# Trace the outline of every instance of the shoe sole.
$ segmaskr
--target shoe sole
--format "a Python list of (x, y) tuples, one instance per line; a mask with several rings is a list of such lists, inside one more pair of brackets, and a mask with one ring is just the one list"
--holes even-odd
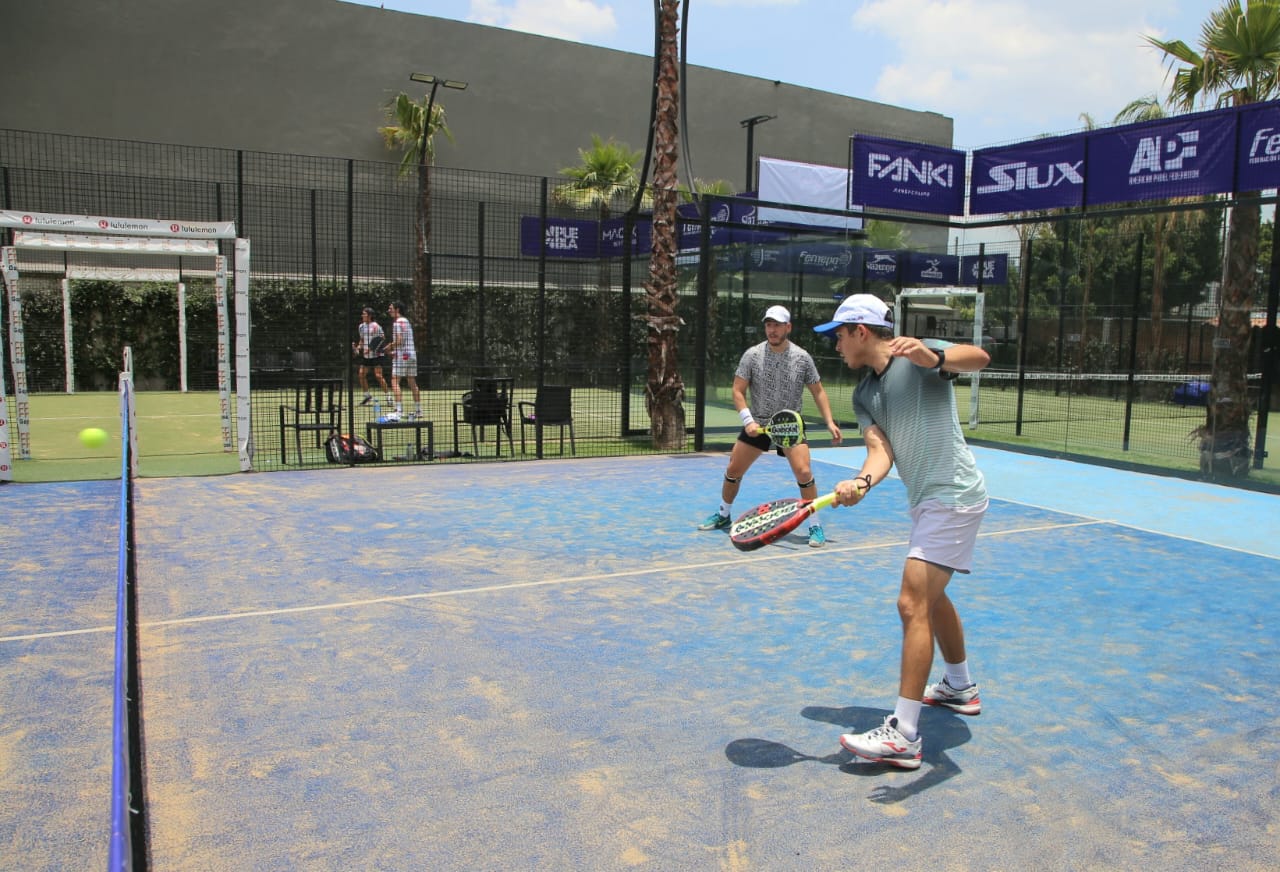
[(981, 703), (979, 699), (969, 703), (953, 703), (925, 698), (921, 701), (926, 705), (938, 707), (944, 707), (961, 714), (972, 716), (978, 716), (981, 712)]
[(893, 758), (870, 755), (849, 746), (841, 737), (840, 742), (841, 747), (859, 758), (873, 762), (905, 769), (914, 770), (920, 768), (922, 761), (922, 756), (911, 758)]

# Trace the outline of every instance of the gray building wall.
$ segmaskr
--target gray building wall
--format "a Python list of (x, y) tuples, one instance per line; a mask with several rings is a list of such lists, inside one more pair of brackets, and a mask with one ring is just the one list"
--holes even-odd
[[(113, 0), (3, 0), (0, 53), (5, 62), (1, 126), (23, 130), (261, 151), (394, 161), (377, 134), (386, 102), (401, 90), (420, 98), (424, 87), (407, 80), (414, 70), (469, 82), (467, 91), (437, 90), (456, 142), (437, 138), (437, 165), (551, 177), (574, 163), (594, 132), (643, 150), (648, 132), (652, 58), (484, 26), (327, 0)], [(952, 119), (763, 79), (690, 66), (686, 88), (689, 129), (683, 131), (698, 178), (727, 180), (737, 188), (746, 182), (746, 133), (738, 122), (759, 113), (779, 116), (755, 129), (755, 155), (844, 167), (850, 134), (865, 133), (946, 145), (952, 142)]]

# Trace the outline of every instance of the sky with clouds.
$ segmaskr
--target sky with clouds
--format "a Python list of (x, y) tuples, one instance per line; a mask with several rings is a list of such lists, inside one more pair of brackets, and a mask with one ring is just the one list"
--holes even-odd
[[(1194, 45), (1202, 23), (1218, 0), (776, 0), (689, 0), (688, 63), (949, 116), (955, 120), (954, 147), (967, 150), (1080, 129), (1082, 112), (1105, 125), (1131, 100), (1166, 90), (1168, 70), (1159, 52), (1144, 41), (1144, 35), (1181, 39)], [(367, 5), (506, 28), (647, 55), (653, 50), (653, 4), (642, 0), (349, 0)]]

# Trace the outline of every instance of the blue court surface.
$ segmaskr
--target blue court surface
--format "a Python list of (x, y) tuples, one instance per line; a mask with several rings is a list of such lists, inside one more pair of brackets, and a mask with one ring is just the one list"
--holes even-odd
[[(717, 502), (725, 455), (378, 468), (138, 481), (137, 509), (143, 703), (152, 868), (164, 870), (323, 869), (449, 870), (1274, 869), (1280, 850), (1280, 670), (1280, 497), (977, 448), (993, 496), (972, 575), (952, 582), (985, 708), (976, 719), (930, 709), (923, 714), (924, 766), (912, 772), (852, 760), (837, 735), (877, 725), (895, 700), (900, 634), (895, 602), (908, 525), (904, 488), (890, 479), (858, 507), (824, 511), (829, 546), (810, 550), (800, 536), (752, 554), (735, 552), (724, 533), (694, 530)], [(11, 485), (0, 491), (9, 518), (0, 534), (6, 608), (0, 620), (0, 866), (17, 869), (96, 869), (105, 866), (109, 825), (111, 666), (118, 483)], [(795, 492), (784, 460), (765, 456), (746, 477), (736, 509)], [(818, 488), (826, 490), (860, 463), (861, 448), (816, 450)]]

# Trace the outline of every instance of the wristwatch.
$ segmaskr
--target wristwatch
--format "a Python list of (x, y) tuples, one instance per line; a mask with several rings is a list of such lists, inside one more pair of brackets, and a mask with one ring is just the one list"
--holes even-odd
[(933, 369), (941, 371), (945, 361), (945, 351), (940, 348), (933, 348), (934, 353), (936, 354), (938, 359), (937, 363)]

